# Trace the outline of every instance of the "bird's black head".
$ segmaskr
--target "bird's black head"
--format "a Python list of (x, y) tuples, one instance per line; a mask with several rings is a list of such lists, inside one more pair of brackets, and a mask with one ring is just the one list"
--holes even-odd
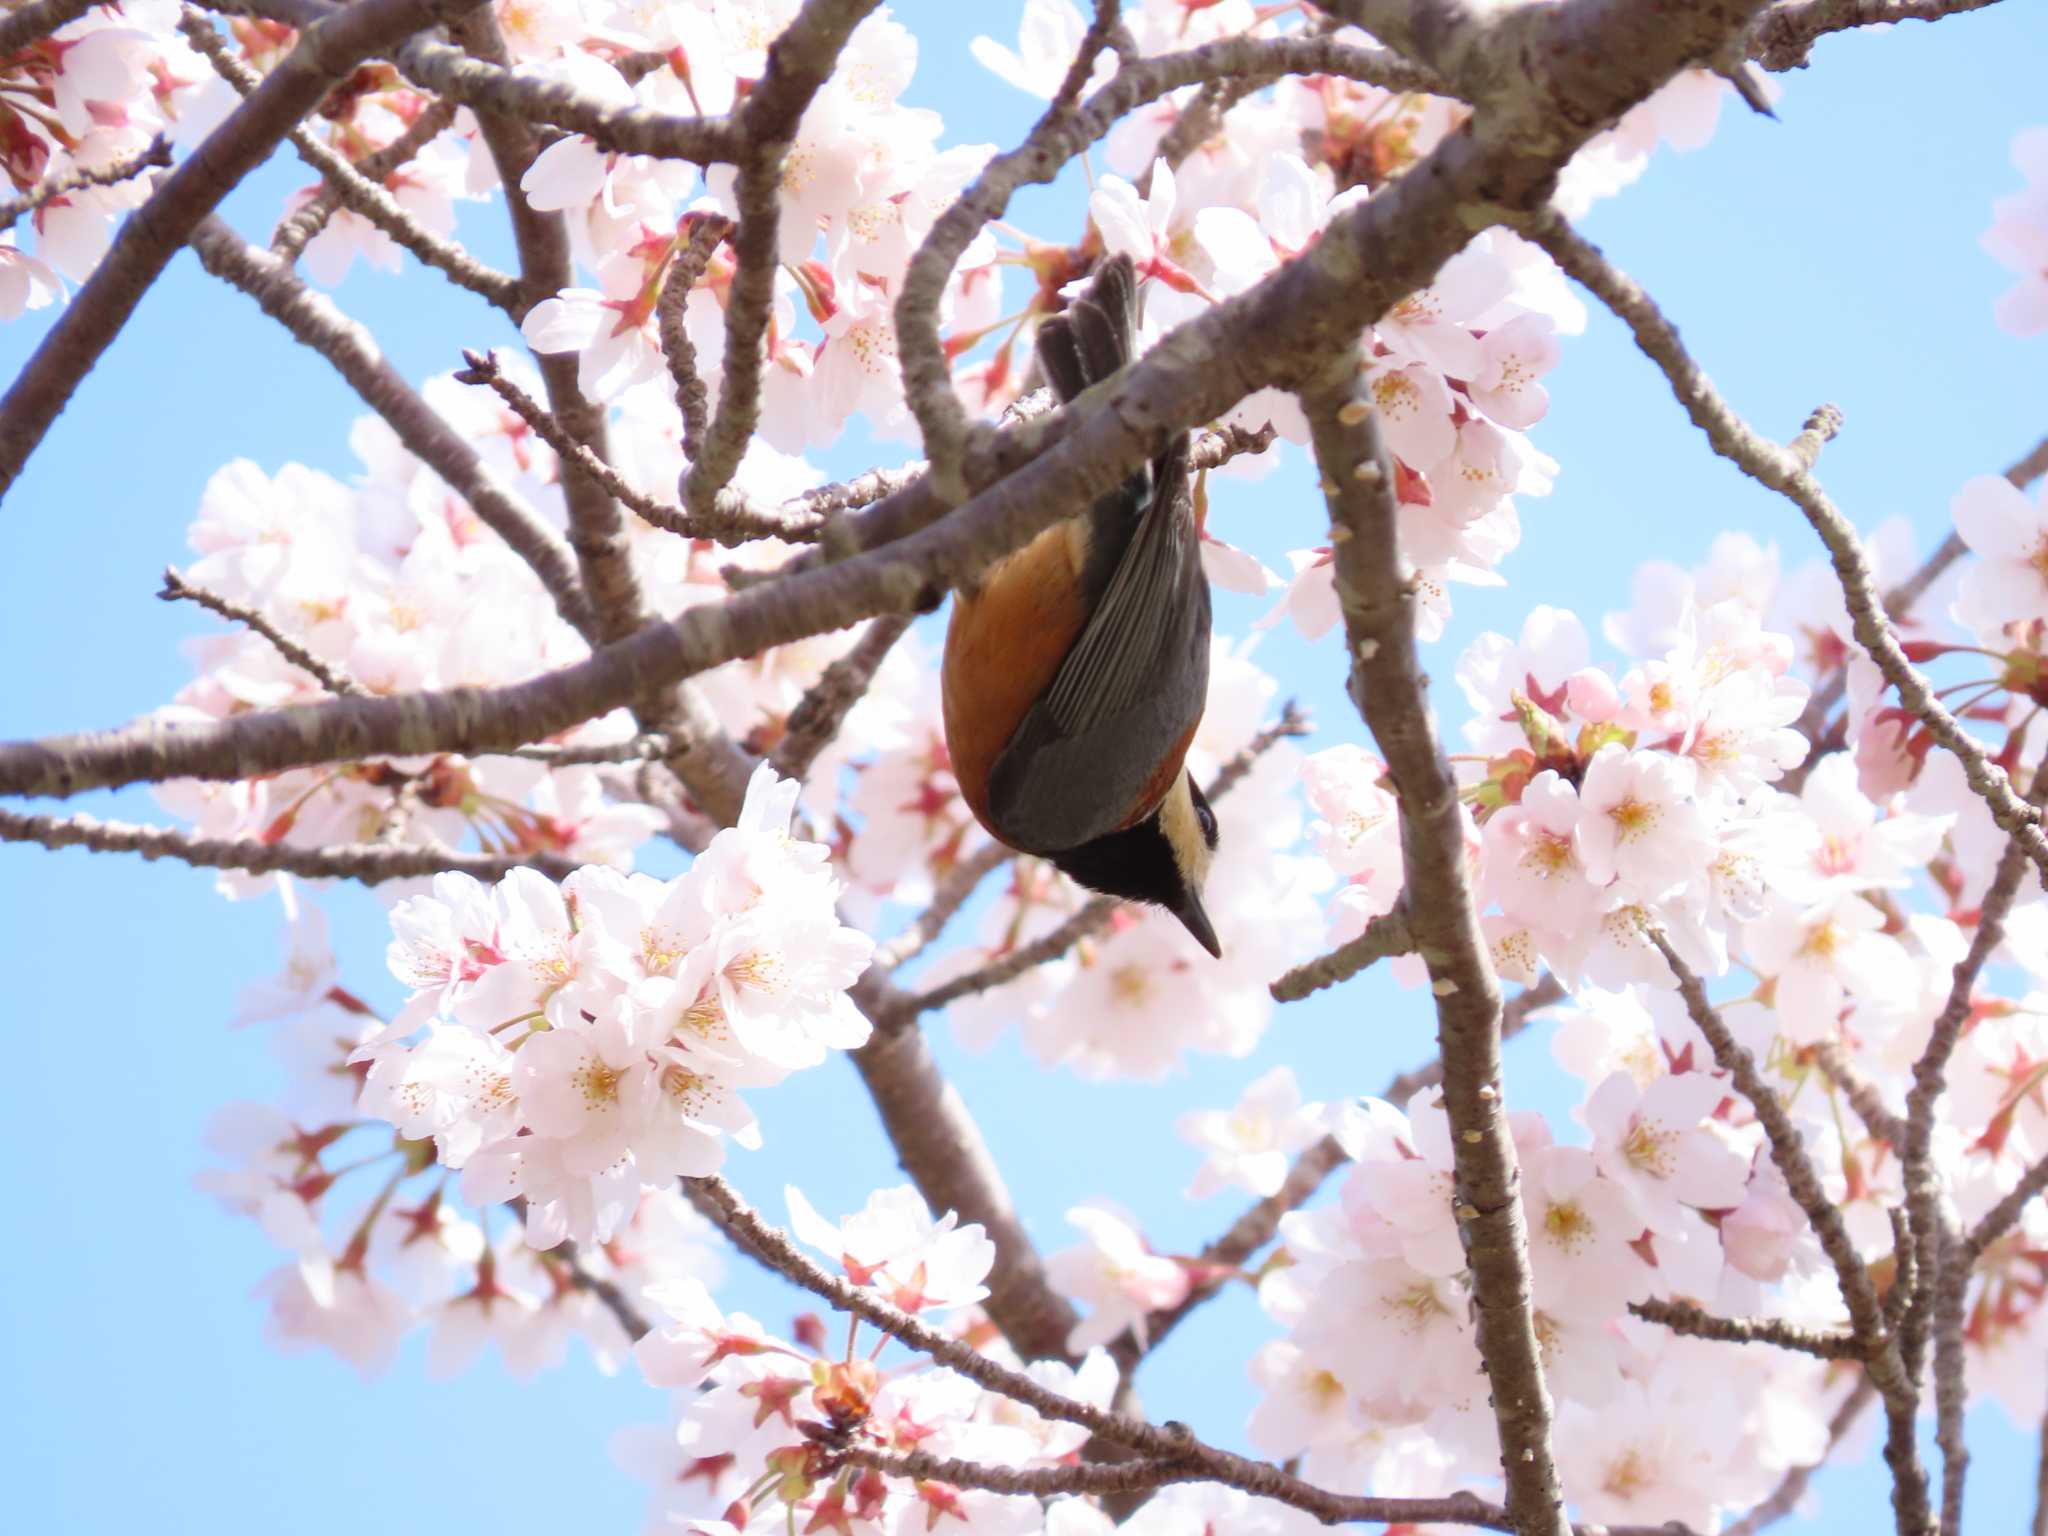
[(1173, 913), (1212, 956), (1221, 957), (1221, 947), (1200, 898), (1218, 838), (1217, 822), (1206, 798), (1189, 774), (1184, 773), (1153, 814), (1127, 828), (1051, 856), (1051, 862), (1079, 884), (1100, 893), (1158, 905)]

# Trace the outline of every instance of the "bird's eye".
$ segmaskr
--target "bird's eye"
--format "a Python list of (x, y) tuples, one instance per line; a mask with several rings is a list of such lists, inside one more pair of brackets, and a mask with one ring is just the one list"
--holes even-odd
[(1199, 828), (1206, 843), (1213, 850), (1218, 844), (1218, 825), (1212, 809), (1206, 804), (1196, 804), (1195, 810)]

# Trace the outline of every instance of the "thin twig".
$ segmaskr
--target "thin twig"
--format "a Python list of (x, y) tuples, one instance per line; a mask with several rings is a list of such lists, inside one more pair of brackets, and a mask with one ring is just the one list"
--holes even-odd
[(611, 1314), (629, 1338), (636, 1343), (651, 1330), (650, 1322), (615, 1280), (592, 1270), (576, 1244), (565, 1239), (544, 1256), (557, 1259), (567, 1267), (570, 1282), (574, 1287), (595, 1297)]
[(776, 773), (785, 778), (805, 780), (818, 756), (836, 736), (848, 713), (865, 696), (874, 676), (894, 646), (910, 628), (910, 615), (889, 615), (872, 620), (850, 651), (829, 665), (789, 713), (784, 734), (767, 760)]
[(597, 482), (607, 493), (650, 522), (664, 525), (682, 517), (681, 511), (637, 490), (587, 445), (569, 435), (562, 422), (503, 373), (494, 353), (463, 349), (465, 368), (453, 375), (458, 382), (489, 388), (557, 454)]
[(2028, 1202), (2048, 1189), (2048, 1154), (2044, 1156), (2027, 1169), (2012, 1189), (1981, 1217), (1969, 1234), (1962, 1248), (1960, 1260), (1965, 1270), (1973, 1268), (1987, 1249), (2017, 1224)]
[[(365, 177), (343, 156), (302, 126), (295, 126), (286, 134), (300, 158), (320, 174), (339, 202), (377, 228), (399, 246), (412, 252), (424, 265), (440, 271), (456, 285), (481, 296), (496, 307), (511, 312), (519, 291), (516, 280), (476, 259), (458, 243), (434, 234), (403, 208), (382, 185)], [(235, 53), (229, 42), (206, 15), (189, 4), (182, 8), (178, 30), (207, 58), (217, 74), (246, 99), (254, 93), (263, 79)]]
[(164, 601), (187, 600), (231, 622), (246, 626), (271, 644), (286, 661), (310, 675), (328, 692), (339, 695), (365, 695), (368, 691), (339, 669), (328, 664), (281, 631), (257, 610), (237, 604), (203, 587), (193, 585), (175, 567), (165, 567), (162, 590), (156, 595)]
[(85, 815), (66, 817), (31, 815), (0, 809), (0, 841), (37, 843), (51, 849), (77, 846), (102, 853), (135, 853), (150, 861), (167, 858), (198, 867), (239, 870), (250, 873), (286, 872), (310, 879), (348, 879), (367, 885), (450, 872), (466, 873), (489, 883), (518, 868), (533, 868), (557, 881), (576, 869), (577, 862), (549, 852), (503, 855), (406, 844), (339, 844), (310, 848), (259, 838), (225, 839), (200, 838), (177, 829), (104, 821)]
[[(458, 109), (450, 102), (432, 99), (401, 134), (383, 147), (352, 163), (357, 176), (379, 186), (453, 125)], [(319, 234), (343, 201), (337, 187), (325, 183), (309, 201), (284, 216), (273, 231), (269, 249), (289, 261), (295, 261), (309, 242)]]
[(1392, 910), (1371, 920), (1360, 935), (1320, 957), (1292, 969), (1270, 984), (1269, 991), (1277, 1002), (1299, 1001), (1361, 973), (1379, 960), (1406, 954), (1414, 950), (1404, 906), (1398, 902)]
[[(1916, 1250), (1917, 1282), (1902, 1322), (1901, 1341), (1907, 1367), (1917, 1375), (1927, 1332), (1937, 1314), (1945, 1314), (1958, 1335), (1949, 1342), (1953, 1370), (1961, 1370), (1960, 1336), (1962, 1292), (1969, 1279), (1969, 1268), (1949, 1263), (1961, 1253), (1943, 1244), (1950, 1222), (1933, 1153), (1935, 1119), (1951, 1056), (1969, 1018), (1977, 980), (2004, 938), (2004, 925), (2029, 865), (2017, 841), (2007, 844), (1979, 906), (1978, 924), (1966, 953), (1953, 968), (1948, 998), (1931, 1026), (1928, 1041), (1914, 1065), (1907, 1095), (1906, 1139), (1900, 1147), (1902, 1182)], [(2048, 758), (2044, 758), (2029, 787), (2029, 801), (2037, 805), (2048, 793)]]
[(764, 72), (735, 114), (734, 139), (740, 147), (734, 191), (740, 221), (732, 240), (736, 264), (728, 296), (723, 374), (718, 405), (701, 437), (682, 489), (682, 502), (694, 517), (710, 516), (719, 493), (730, 484), (758, 422), (763, 355), (780, 257), (781, 182), (784, 164), (805, 111), (830, 74), (854, 29), (875, 9), (879, 0), (808, 0), (769, 49)]
[(1706, 996), (1702, 982), (1678, 956), (1660, 930), (1647, 933), (1676, 977), (1687, 1012), (1765, 1129), (1770, 1154), (1834, 1268), (1866, 1370), (1885, 1402), (1888, 1424), (1885, 1455), (1894, 1480), (1893, 1499), (1901, 1533), (1922, 1532), (1930, 1522), (1928, 1477), (1919, 1457), (1914, 1422), (1919, 1396), (1897, 1340), (1889, 1331), (1871, 1279), (1846, 1228), (1841, 1208), (1828, 1198), (1799, 1135), (1776, 1092), (1763, 1079), (1749, 1051), (1738, 1043)]
[(870, 1289), (856, 1287), (820, 1268), (777, 1229), (765, 1222), (722, 1180), (712, 1177), (695, 1181), (719, 1225), (796, 1284), (982, 1386), (1054, 1420), (1075, 1424), (1151, 1459), (1177, 1465), (1192, 1464), (1198, 1476), (1300, 1508), (1328, 1522), (1409, 1523), (1443, 1521), (1512, 1530), (1505, 1511), (1463, 1493), (1442, 1499), (1390, 1499), (1338, 1495), (1311, 1485), (1273, 1465), (1252, 1460), (1204, 1443), (1179, 1424), (1162, 1427), (1067, 1397), (891, 1306)]
[(1861, 1360), (1864, 1349), (1851, 1335), (1816, 1331), (1771, 1318), (1733, 1318), (1716, 1315), (1688, 1302), (1666, 1299), (1653, 1299), (1629, 1304), (1629, 1311), (1642, 1319), (1665, 1326), (1678, 1334), (1721, 1342), (1763, 1344), (1828, 1360)]
[(1826, 1077), (1843, 1092), (1870, 1135), (1896, 1149), (1906, 1146), (1906, 1121), (1886, 1107), (1877, 1086), (1856, 1069), (1838, 1040), (1823, 1040), (1813, 1047), (1814, 1060)]
[[(1794, 728), (1816, 747), (1804, 761), (1781, 778), (1779, 787), (1788, 793), (1797, 794), (1822, 756), (1821, 745), (1845, 734), (1840, 724), (1831, 732), (1825, 730), (1826, 723), (1846, 691), (1846, 668), (1838, 667), (1815, 689)], [(1913, 609), (1941, 575), (1968, 551), (1959, 533), (1952, 530), (1914, 572), (1884, 594), (1885, 611), (1895, 624), (1905, 624)], [(2015, 488), (2023, 491), (2048, 471), (2048, 438), (2044, 438), (2029, 452), (2007, 467), (2003, 475)]]
[(160, 135), (141, 151), (101, 167), (75, 167), (47, 177), (21, 196), (0, 201), (0, 234), (10, 230), (24, 215), (75, 192), (97, 187), (113, 186), (141, 175), (151, 169), (168, 167), (172, 162), (169, 142)]
[(934, 942), (987, 876), (1016, 856), (1011, 849), (991, 841), (959, 861), (938, 878), (930, 904), (900, 934), (876, 950), (872, 964), (884, 974), (902, 967)]

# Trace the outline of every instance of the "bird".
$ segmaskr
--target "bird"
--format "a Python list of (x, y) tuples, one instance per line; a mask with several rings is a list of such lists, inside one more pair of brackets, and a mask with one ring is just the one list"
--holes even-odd
[[(1207, 703), (1212, 601), (1202, 562), (1187, 432), (1115, 488), (1056, 524), (955, 592), (941, 669), (943, 723), (952, 769), (975, 819), (1001, 844), (1046, 859), (1088, 890), (1165, 908), (1214, 957), (1223, 952), (1201, 896), (1219, 837), (1215, 813), (1184, 762)], [(1116, 376), (1135, 354), (1139, 291), (1132, 261), (1122, 254), (1104, 261), (1067, 310), (1040, 323), (1036, 346), (1041, 369), (1064, 405)]]

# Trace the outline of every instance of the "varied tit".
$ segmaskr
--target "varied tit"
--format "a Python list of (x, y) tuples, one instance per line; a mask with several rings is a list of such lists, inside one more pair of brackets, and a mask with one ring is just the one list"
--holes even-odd
[[(1154, 460), (1084, 511), (1048, 529), (956, 593), (941, 672), (944, 718), (951, 764), (968, 805), (990, 834), (1014, 849), (1043, 857), (1092, 891), (1164, 906), (1214, 956), (1222, 951), (1200, 897), (1218, 837), (1214, 814), (1183, 762), (1205, 708), (1212, 616), (1191, 484), (1189, 436), (1183, 432)], [(1138, 294), (1131, 261), (1119, 256), (1104, 263), (1081, 296), (1039, 327), (1037, 347), (1042, 370), (1063, 403), (1114, 376), (1134, 355)]]

